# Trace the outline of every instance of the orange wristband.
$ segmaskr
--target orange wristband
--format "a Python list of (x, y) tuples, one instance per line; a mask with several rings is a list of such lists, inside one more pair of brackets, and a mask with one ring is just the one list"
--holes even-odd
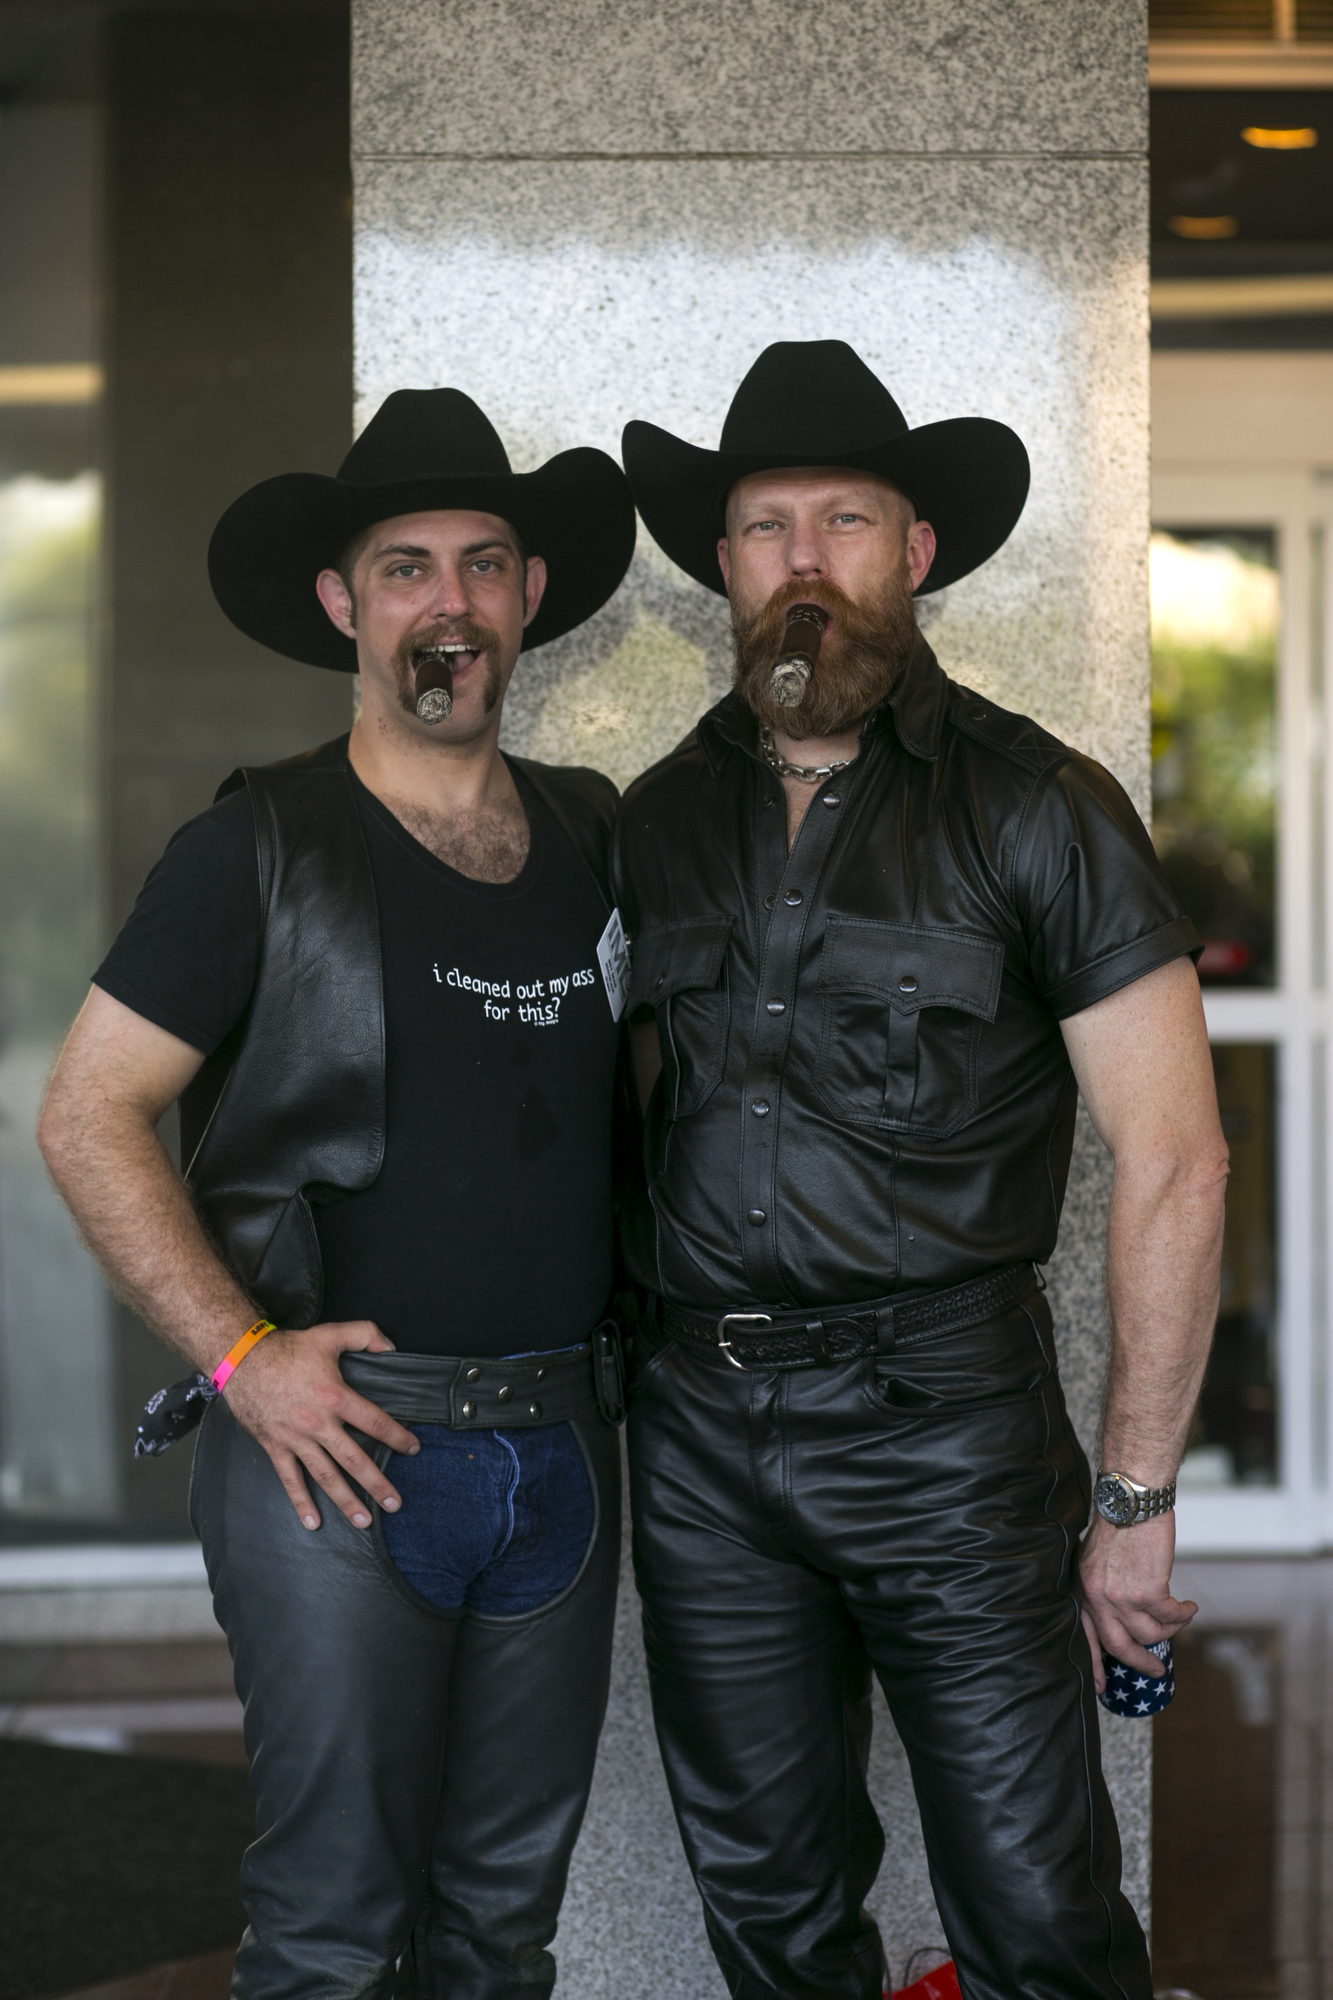
[(239, 1364), (259, 1341), (276, 1329), (273, 1322), (262, 1320), (257, 1322), (243, 1334), (218, 1365), (211, 1378), (212, 1386), (220, 1392)]

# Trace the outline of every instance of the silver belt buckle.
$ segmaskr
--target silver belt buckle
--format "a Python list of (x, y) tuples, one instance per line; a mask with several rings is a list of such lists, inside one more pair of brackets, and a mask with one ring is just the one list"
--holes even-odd
[(746, 1322), (757, 1327), (767, 1327), (772, 1325), (772, 1316), (764, 1312), (730, 1312), (723, 1315), (718, 1324), (718, 1344), (720, 1350), (731, 1364), (744, 1372), (744, 1365), (731, 1351), (728, 1331), (733, 1323)]

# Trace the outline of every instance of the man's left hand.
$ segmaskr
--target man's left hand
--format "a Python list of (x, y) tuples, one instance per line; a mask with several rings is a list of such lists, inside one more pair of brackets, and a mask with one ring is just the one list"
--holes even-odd
[(1083, 1542), (1079, 1563), (1083, 1623), (1090, 1643), (1097, 1692), (1104, 1691), (1105, 1679), (1101, 1658), (1102, 1648), (1115, 1659), (1157, 1678), (1165, 1672), (1164, 1664), (1144, 1648), (1173, 1636), (1194, 1618), (1198, 1604), (1174, 1599), (1169, 1588), (1175, 1543), (1175, 1514), (1169, 1513), (1120, 1529), (1097, 1515)]

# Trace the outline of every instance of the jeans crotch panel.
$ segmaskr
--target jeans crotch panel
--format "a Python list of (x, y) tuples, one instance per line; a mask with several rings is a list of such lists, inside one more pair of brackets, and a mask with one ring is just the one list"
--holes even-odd
[(510, 1461), (510, 1473), (505, 1497), (506, 1519), (507, 1524), (503, 1539), (497, 1548), (493, 1560), (497, 1560), (504, 1555), (513, 1539), (515, 1524), (515, 1498), (521, 1477), (521, 1467), (517, 1452), (508, 1438), (497, 1431), (492, 1434), (507, 1453)]
[(785, 1535), (791, 1520), (791, 1483), (788, 1406), (791, 1375), (787, 1373), (755, 1373), (751, 1381), (748, 1424), (751, 1483), (756, 1507), (769, 1530)]

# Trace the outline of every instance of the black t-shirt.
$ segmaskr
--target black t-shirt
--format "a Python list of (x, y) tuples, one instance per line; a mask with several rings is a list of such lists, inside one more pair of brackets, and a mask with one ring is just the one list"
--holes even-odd
[[(595, 952), (609, 912), (588, 869), (532, 787), (514, 771), (531, 829), (530, 855), (517, 879), (503, 886), (472, 881), (435, 859), (354, 776), (378, 901), (385, 1003), (387, 1140), (383, 1168), (371, 1187), (314, 1210), (325, 1272), (324, 1318), (372, 1318), (403, 1352), (500, 1354), (556, 1347), (585, 1338), (605, 1305), (611, 1278), (611, 1095), (618, 1033)], [(152, 872), (94, 982), (124, 1005), (209, 1055), (246, 1012), (256, 978), (261, 932), (258, 864), (250, 796), (239, 790), (181, 829)]]

